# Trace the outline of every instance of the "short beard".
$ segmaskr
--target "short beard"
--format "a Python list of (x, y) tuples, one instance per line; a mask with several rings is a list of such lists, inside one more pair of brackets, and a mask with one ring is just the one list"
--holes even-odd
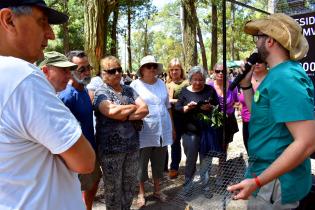
[(264, 44), (262, 45), (261, 46), (257, 48), (258, 52), (258, 55), (261, 60), (262, 61), (266, 63), (268, 62), (266, 61), (268, 56), (269, 56), (270, 53), (268, 52)]
[(71, 72), (74, 80), (81, 85), (85, 86), (90, 83), (91, 79), (91, 77), (89, 76), (82, 79), (79, 79), (79, 78), (76, 73), (77, 72), (73, 71)]

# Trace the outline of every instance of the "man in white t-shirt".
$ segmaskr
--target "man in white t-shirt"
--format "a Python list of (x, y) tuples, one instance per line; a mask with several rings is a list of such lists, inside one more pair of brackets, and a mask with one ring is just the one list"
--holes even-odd
[(68, 20), (68, 16), (47, 7), (43, 0), (0, 0), (0, 84), (1, 88), (0, 97), (0, 210), (7, 210), (17, 209), (22, 210), (84, 210), (77, 173), (88, 173), (94, 170), (95, 154), (91, 146), (84, 136), (76, 119), (56, 96), (54, 89), (49, 83), (42, 72), (32, 63), (43, 57), (43, 50), (47, 45), (48, 40), (56, 38), (49, 24), (59, 24), (64, 23)]

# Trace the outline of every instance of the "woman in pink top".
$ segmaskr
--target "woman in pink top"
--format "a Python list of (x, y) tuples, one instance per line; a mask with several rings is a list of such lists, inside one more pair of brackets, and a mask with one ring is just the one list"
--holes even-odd
[[(242, 91), (239, 97), (239, 100), (242, 106), (241, 113), (242, 120), (243, 124), (243, 130), (242, 128), (243, 135), (243, 139), (246, 150), (247, 152), (247, 142), (249, 137), (249, 133), (248, 129), (250, 118), (250, 113), (245, 103), (243, 92)], [(267, 67), (265, 63), (257, 63), (251, 68), (254, 68), (253, 74), (251, 82), (253, 86), (254, 92), (258, 87), (259, 85), (263, 80), (267, 74), (268, 72)]]

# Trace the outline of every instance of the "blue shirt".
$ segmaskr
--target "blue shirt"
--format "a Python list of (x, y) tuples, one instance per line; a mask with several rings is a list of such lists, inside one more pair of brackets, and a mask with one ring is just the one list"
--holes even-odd
[[(277, 159), (289, 145), (293, 142), (293, 138), (285, 123), (290, 122), (306, 120), (313, 120), (313, 106), (314, 96), (313, 85), (311, 81), (300, 64), (294, 61), (286, 61), (272, 68), (267, 75), (256, 91), (254, 97), (250, 122), (249, 137), (248, 145), (249, 151), (249, 156), (256, 158), (252, 166), (248, 175), (250, 177), (254, 174), (259, 175)], [(281, 185), (282, 199), (282, 203), (290, 203), (300, 200), (309, 192), (311, 185), (310, 159), (308, 158), (293, 170), (279, 177)]]
[(59, 97), (70, 110), (72, 113), (80, 123), (83, 134), (88, 140), (94, 149), (95, 151), (96, 149), (96, 144), (94, 135), (93, 118), (93, 108), (91, 100), (88, 94), (87, 88), (81, 91), (80, 91), (76, 89), (72, 86), (71, 85), (67, 85), (66, 89), (60, 93), (58, 97)]

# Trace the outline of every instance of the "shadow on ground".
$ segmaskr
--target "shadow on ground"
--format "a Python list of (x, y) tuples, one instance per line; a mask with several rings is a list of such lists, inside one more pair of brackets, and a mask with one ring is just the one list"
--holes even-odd
[[(149, 179), (145, 184), (146, 195), (145, 193), (146, 200), (146, 205), (140, 209), (147, 210), (145, 209), (156, 210), (162, 209), (165, 210), (180, 210), (185, 209), (186, 205), (184, 202), (182, 205), (175, 204), (177, 203), (172, 203), (172, 201), (182, 189), (183, 187), (182, 186), (184, 182), (184, 166), (179, 167), (179, 176), (175, 179), (169, 179), (167, 173), (164, 173), (164, 176), (161, 181), (161, 188), (164, 194), (168, 196), (168, 198), (167, 202), (163, 203), (159, 201), (153, 197), (153, 183), (152, 179)], [(105, 209), (105, 205), (104, 192), (103, 180), (101, 180), (94, 204), (94, 206), (101, 207), (99, 206), (104, 206), (103, 208), (97, 208), (100, 209)], [(136, 205), (136, 196), (133, 203), (131, 209), (139, 209)]]
[[(164, 194), (168, 196), (167, 202), (163, 203), (153, 197), (153, 183), (151, 179), (145, 183), (145, 188), (146, 192), (145, 196), (146, 200), (146, 205), (140, 209), (147, 210), (192, 210), (190, 209), (198, 210), (209, 209), (213, 210), (220, 209), (244, 209), (239, 207), (227, 208), (227, 206), (231, 200), (231, 196), (226, 190), (227, 185), (223, 177), (221, 183), (218, 183), (218, 164), (212, 164), (211, 171), (211, 175), (206, 183), (202, 183), (197, 169), (197, 172), (194, 180), (192, 181), (188, 192), (186, 191), (187, 187), (183, 188), (184, 180), (184, 167), (180, 167), (179, 172), (179, 176), (175, 179), (169, 179), (167, 173), (164, 173), (164, 176), (161, 181), (161, 188)], [(103, 196), (104, 188), (101, 180), (95, 203), (95, 210), (105, 210), (105, 201)], [(131, 209), (135, 210), (138, 209), (135, 196)], [(200, 168), (200, 164), (196, 166), (198, 170)]]

